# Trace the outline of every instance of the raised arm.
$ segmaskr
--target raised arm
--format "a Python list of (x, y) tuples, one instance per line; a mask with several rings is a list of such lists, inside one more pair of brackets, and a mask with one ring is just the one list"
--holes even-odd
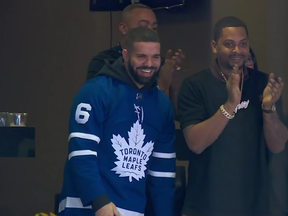
[[(267, 145), (270, 151), (274, 153), (278, 153), (282, 151), (285, 147), (285, 145), (288, 139), (288, 132), (287, 128), (284, 124), (284, 116), (282, 108), (282, 100), (281, 95), (284, 84), (281, 78), (278, 78), (278, 80), (275, 80), (274, 74), (270, 74), (269, 77), (268, 83), (263, 93), (263, 100), (262, 104), (263, 112), (264, 134)], [(277, 108), (277, 113), (275, 109), (272, 108)]]
[(224, 129), (231, 118), (232, 119), (234, 116), (234, 111), (238, 103), (240, 102), (241, 94), (239, 87), (240, 75), (235, 73), (232, 73), (228, 81), (227, 86), (228, 94), (229, 96), (227, 102), (221, 106), (213, 116), (209, 118), (208, 112), (207, 112), (202, 93), (201, 93), (197, 84), (193, 83), (188, 80), (184, 81), (181, 87), (178, 98), (178, 113), (179, 119), (187, 145), (194, 153), (199, 154), (201, 153), (217, 139)]
[(165, 59), (162, 59), (162, 68), (161, 66), (158, 82), (158, 86), (161, 91), (162, 91), (169, 97), (173, 104), (174, 108), (174, 114), (175, 120), (179, 120), (177, 118), (177, 99), (179, 91), (179, 74), (181, 71), (185, 57), (184, 53), (181, 49), (177, 49), (179, 50), (173, 54), (172, 50), (168, 50)]

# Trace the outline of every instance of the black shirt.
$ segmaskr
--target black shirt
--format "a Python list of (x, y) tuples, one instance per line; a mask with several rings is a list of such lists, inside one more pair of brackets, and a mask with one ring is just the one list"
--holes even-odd
[[(269, 215), (268, 204), (268, 149), (266, 146), (263, 133), (263, 116), (261, 108), (261, 96), (267, 84), (268, 75), (261, 72), (248, 69), (249, 77), (244, 82), (241, 102), (249, 100), (249, 106), (238, 111), (234, 119), (230, 120), (220, 136), (217, 140), (200, 154), (196, 154), (192, 153), (188, 170), (189, 174), (186, 197), (184, 205), (183, 214), (187, 215), (208, 216), (258, 216)], [(180, 89), (178, 100), (178, 112), (182, 130), (187, 126), (199, 123), (208, 119), (214, 115), (222, 104), (226, 102), (228, 97), (226, 84), (214, 76), (211, 70), (207, 69), (189, 77), (184, 81)], [(283, 120), (282, 103), (280, 99), (276, 106)]]

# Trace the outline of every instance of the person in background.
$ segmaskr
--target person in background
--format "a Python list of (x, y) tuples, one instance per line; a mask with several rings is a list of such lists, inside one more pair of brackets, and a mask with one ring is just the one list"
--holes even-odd
[(246, 61), (245, 66), (258, 71), (258, 65), (256, 56), (254, 52), (250, 46), (249, 50), (249, 54), (250, 53)]
[[(282, 152), (278, 154), (274, 154), (269, 165), (270, 175), (270, 182), (271, 186), (270, 195), (270, 215), (273, 216), (287, 216), (288, 214), (288, 148), (286, 147)], [(286, 128), (288, 125), (288, 114), (286, 117)], [(288, 143), (287, 141), (286, 146)]]
[(181, 126), (186, 142), (192, 153), (189, 165), (187, 190), (182, 214), (190, 216), (269, 216), (269, 190), (267, 153), (269, 150), (274, 153), (282, 152), (288, 139), (288, 131), (284, 123), (284, 117), (281, 94), (283, 89), (283, 83), (282, 78), (276, 78), (274, 74), (268, 74), (245, 67), (245, 63), (249, 55), (249, 36), (246, 24), (236, 17), (230, 16), (220, 19), (214, 26), (214, 37), (211, 43), (212, 50), (217, 56), (211, 67), (195, 74), (185, 79), (179, 91), (178, 102), (178, 112)]
[[(111, 64), (115, 62), (118, 58), (122, 56), (122, 51), (126, 44), (125, 39), (125, 35), (132, 29), (139, 26), (144, 26), (149, 28), (156, 32), (157, 32), (158, 26), (157, 20), (155, 15), (153, 11), (148, 6), (141, 4), (131, 4), (124, 9), (121, 17), (121, 21), (119, 25), (119, 29), (121, 34), (121, 39), (117, 46), (99, 53), (93, 58), (89, 64), (87, 76), (87, 80), (94, 78), (96, 74), (100, 71), (105, 64), (106, 61)], [(177, 73), (181, 70), (183, 62), (185, 58), (183, 51), (180, 48), (175, 54), (172, 50), (168, 50), (165, 59), (162, 59), (162, 66), (159, 74), (158, 85), (159, 89), (163, 91), (170, 98), (174, 105), (175, 113), (177, 109), (176, 103), (177, 103), (178, 88), (178, 84), (173, 82), (178, 79), (173, 79), (173, 76), (177, 76)]]
[[(288, 214), (288, 201), (287, 203), (288, 197), (287, 187), (288, 173), (288, 152), (286, 147), (281, 153), (277, 154), (269, 154), (269, 158), (270, 182), (271, 187), (270, 194), (270, 215), (284, 216)], [(245, 65), (250, 68), (258, 71), (258, 67), (257, 60), (256, 56), (252, 48), (250, 46), (250, 55), (249, 55)], [(288, 125), (288, 114), (286, 117), (286, 128)]]
[(107, 63), (100, 71), (95, 78), (86, 82), (74, 99), (69, 124), (69, 150), (64, 172), (64, 178), (59, 207), (59, 216), (100, 216), (144, 216), (146, 201), (146, 185), (150, 190), (155, 216), (173, 216), (176, 159), (174, 147), (174, 138), (175, 130), (173, 106), (168, 97), (157, 88), (157, 78), (161, 64), (160, 49), (160, 41), (158, 35), (152, 30), (146, 27), (137, 27), (130, 30), (126, 36), (126, 48), (122, 50), (122, 56), (112, 64)]

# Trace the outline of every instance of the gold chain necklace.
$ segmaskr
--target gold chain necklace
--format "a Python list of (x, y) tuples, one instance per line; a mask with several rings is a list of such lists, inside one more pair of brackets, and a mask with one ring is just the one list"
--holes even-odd
[[(243, 69), (241, 72), (241, 88), (240, 86), (241, 97), (242, 99), (242, 92), (243, 88), (244, 78)], [(220, 73), (227, 84), (228, 81), (226, 77), (222, 71), (220, 71)]]

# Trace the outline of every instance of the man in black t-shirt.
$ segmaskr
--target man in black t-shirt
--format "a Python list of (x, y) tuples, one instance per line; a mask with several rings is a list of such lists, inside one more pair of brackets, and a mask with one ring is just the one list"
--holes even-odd
[(180, 123), (188, 146), (192, 152), (190, 163), (186, 197), (182, 214), (189, 216), (269, 216), (268, 157), (269, 151), (277, 153), (282, 151), (288, 138), (288, 131), (284, 124), (284, 117), (282, 107), (281, 93), (284, 85), (281, 78), (276, 78), (274, 74), (269, 75), (252, 69), (245, 68), (245, 62), (249, 54), (249, 40), (247, 27), (244, 22), (235, 17), (225, 17), (218, 21), (214, 28), (214, 37), (210, 45), (217, 58), (211, 67), (187, 78), (183, 83), (180, 89), (178, 99), (178, 111)]
[[(122, 56), (122, 49), (125, 48), (125, 36), (130, 29), (140, 26), (144, 26), (149, 28), (157, 32), (158, 25), (156, 17), (153, 11), (148, 6), (141, 4), (131, 4), (124, 9), (122, 13), (121, 21), (119, 25), (119, 29), (122, 37), (121, 42), (117, 46), (99, 53), (93, 58), (89, 64), (87, 78), (87, 80), (94, 78), (98, 72), (102, 69), (106, 61), (113, 64), (116, 60)], [(160, 70), (158, 82), (158, 88), (163, 91), (166, 95), (170, 97), (174, 105), (176, 111), (176, 102), (179, 88), (177, 80), (175, 77), (181, 69), (185, 57), (181, 49), (178, 49), (178, 51), (174, 53), (169, 49), (166, 56), (162, 61), (162, 66)], [(139, 57), (140, 58), (144, 58), (143, 56)]]

